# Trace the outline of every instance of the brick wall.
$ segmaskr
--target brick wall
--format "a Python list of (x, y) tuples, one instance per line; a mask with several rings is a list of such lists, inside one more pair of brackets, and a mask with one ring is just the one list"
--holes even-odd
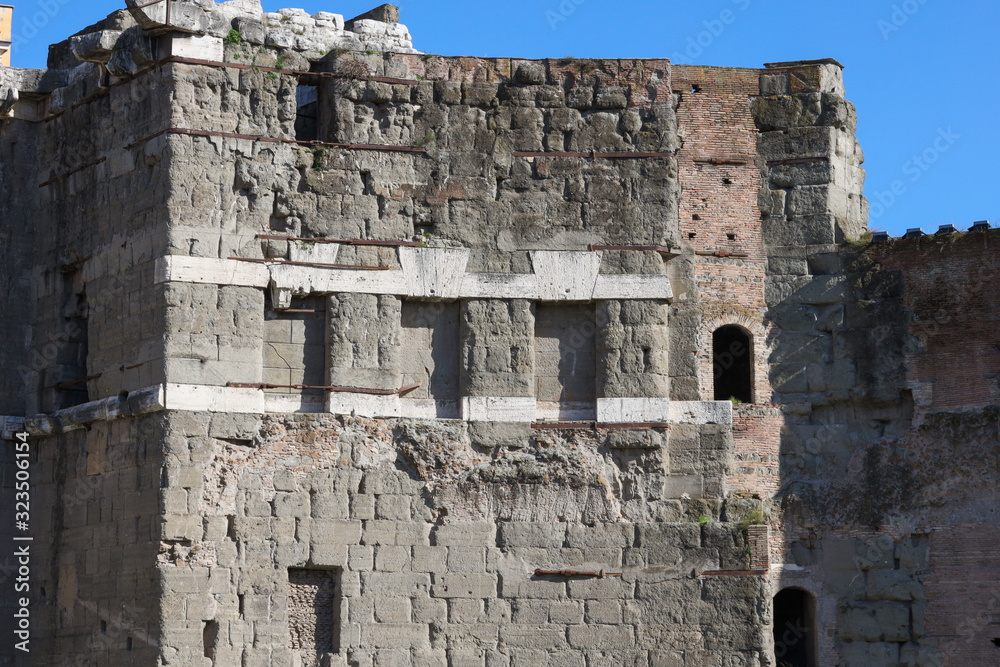
[(889, 271), (900, 271), (905, 282), (904, 302), (914, 312), (910, 330), (917, 344), (907, 356), (908, 378), (917, 406), (929, 410), (966, 409), (1000, 403), (1000, 287), (996, 279), (1000, 271), (1000, 230), (983, 233), (964, 233), (907, 240), (896, 240), (871, 246), (867, 252)]
[(758, 94), (759, 70), (714, 67), (674, 66), (672, 73), (673, 89), (679, 100), (677, 112), (678, 132), (684, 144), (677, 157), (682, 192), (679, 216), (682, 238), (697, 252), (720, 252), (747, 256), (722, 258), (702, 256), (696, 258), (696, 276), (702, 325), (699, 331), (700, 348), (699, 352), (702, 399), (713, 399), (711, 333), (724, 324), (739, 324), (750, 332), (754, 340), (754, 402), (769, 404), (771, 399), (767, 374), (764, 286), (766, 263), (757, 200), (762, 178), (757, 163), (757, 132), (750, 110), (750, 96)]

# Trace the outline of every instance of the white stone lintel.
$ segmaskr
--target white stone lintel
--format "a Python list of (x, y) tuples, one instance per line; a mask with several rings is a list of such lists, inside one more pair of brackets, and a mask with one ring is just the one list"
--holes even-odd
[(463, 402), (462, 417), (467, 421), (514, 422), (534, 422), (536, 418), (536, 399), (532, 397), (464, 397)]
[(157, 258), (155, 265), (155, 283), (173, 282), (244, 286), (264, 288), (269, 284), (271, 277), (267, 267), (262, 264), (213, 258), (205, 258), (173, 255)]
[(397, 418), (401, 416), (400, 396), (396, 395), (385, 396), (357, 393), (337, 392), (329, 392), (327, 399), (327, 412), (335, 414), (375, 418)]
[(731, 401), (672, 401), (669, 406), (670, 418), (671, 423), (710, 424), (733, 425), (733, 407)]
[[(465, 273), (471, 252), (467, 249), (399, 247), (400, 269), (374, 271), (276, 262), (266, 264), (224, 259), (171, 256), (161, 258), (156, 261), (156, 282), (166, 281), (264, 287), (271, 284), (274, 290), (297, 295), (333, 293), (381, 294), (426, 299), (456, 299), (481, 298), (587, 302), (597, 300), (670, 300), (673, 296), (669, 277), (661, 274), (600, 275), (602, 252), (533, 251), (531, 255), (535, 274), (483, 274)], [(337, 253), (336, 244), (317, 244), (307, 249), (296, 248), (295, 260), (331, 265)]]
[(628, 423), (667, 422), (670, 417), (670, 401), (666, 398), (597, 398), (597, 421), (603, 423)]

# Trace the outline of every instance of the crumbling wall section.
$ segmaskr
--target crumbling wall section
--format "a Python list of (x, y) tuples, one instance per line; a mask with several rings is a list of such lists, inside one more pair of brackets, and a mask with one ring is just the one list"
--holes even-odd
[[(464, 424), (322, 416), (235, 417), (202, 413), (172, 413), (164, 497), (168, 501), (160, 564), (169, 609), (186, 609), (186, 617), (164, 616), (163, 657), (193, 665), (203, 656), (202, 636), (211, 637), (217, 662), (273, 664), (292, 659), (289, 630), (304, 627), (297, 593), (302, 569), (328, 571), (337, 581), (333, 664), (460, 663), (544, 664), (553, 661), (643, 664), (701, 659), (759, 662), (764, 640), (759, 629), (768, 623), (767, 586), (760, 576), (693, 576), (705, 570), (745, 570), (748, 566), (748, 542), (739, 525), (697, 521), (701, 505), (668, 499), (661, 489), (641, 481), (640, 460), (658, 457), (655, 446), (641, 452), (612, 449), (621, 439), (610, 433), (596, 438), (587, 430), (538, 436), (527, 449), (518, 446), (485, 453), (474, 447)], [(554, 576), (535, 573), (536, 568), (620, 573), (622, 577)], [(688, 447), (708, 449), (720, 434), (694, 426)], [(206, 623), (217, 623), (217, 633), (201, 634)], [(630, 520), (631, 506), (644, 514)]]

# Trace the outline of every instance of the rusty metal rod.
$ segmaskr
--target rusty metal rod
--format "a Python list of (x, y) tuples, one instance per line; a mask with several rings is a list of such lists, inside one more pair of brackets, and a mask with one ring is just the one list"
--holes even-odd
[(258, 234), (255, 238), (263, 240), (296, 241), (324, 244), (335, 244), (361, 246), (369, 246), (392, 247), (400, 246), (407, 247), (423, 247), (424, 243), (409, 241), (375, 240), (353, 239), (336, 239), (309, 237), (301, 237), (276, 235)]
[(665, 254), (674, 254), (674, 248), (667, 246), (645, 245), (605, 245), (591, 244), (588, 248), (592, 251), (616, 250), (627, 251), (653, 251)]
[(563, 570), (549, 570), (537, 569), (533, 571), (535, 576), (560, 576), (568, 578), (575, 577), (590, 577), (603, 579), (610, 577), (622, 577), (622, 573), (607, 572), (603, 569), (595, 572), (589, 571)]
[(747, 164), (747, 160), (738, 158), (722, 158), (714, 157), (712, 158), (693, 158), (693, 162), (697, 164), (708, 164), (722, 166), (744, 166)]
[(39, 188), (45, 187), (66, 179), (75, 174), (91, 167), (96, 166), (106, 161), (108, 157), (101, 157), (100, 159), (84, 164), (73, 170), (64, 174), (51, 178), (51, 179), (40, 184)]
[(807, 164), (812, 163), (820, 163), (829, 162), (829, 157), (809, 157), (805, 158), (798, 158), (778, 160), (768, 161), (766, 166), (771, 167), (785, 165)]
[(519, 157), (551, 157), (574, 158), (583, 158), (628, 159), (647, 158), (670, 157), (675, 156), (674, 152), (634, 152), (630, 151), (622, 152), (600, 152), (591, 150), (582, 152), (553, 151), (549, 152), (541, 151), (514, 151), (512, 156)]
[(357, 387), (335, 386), (287, 385), (281, 385), (265, 383), (242, 383), (230, 382), (225, 386), (235, 388), (258, 389), (258, 390), (273, 389), (319, 390), (337, 393), (356, 393), (370, 395), (384, 396), (401, 395), (419, 388), (423, 383), (418, 383), (391, 390), (387, 390)]
[(592, 421), (584, 422), (535, 422), (531, 424), (531, 429), (536, 430), (570, 430), (587, 429), (594, 430), (633, 429), (643, 429), (658, 428), (671, 429), (669, 422), (641, 422), (629, 423), (625, 422), (615, 423), (607, 423)]
[(697, 251), (695, 254), (699, 256), (707, 256), (721, 258), (733, 257), (736, 258), (746, 258), (750, 256), (745, 253), (733, 253), (726, 251)]
[(92, 380), (98, 379), (104, 375), (101, 373), (76, 380), (57, 383), (49, 386), (43, 387), (45, 389), (55, 388), (56, 389), (65, 389), (88, 382)]
[(399, 270), (392, 267), (377, 267), (354, 265), (324, 263), (291, 261), (271, 259), (257, 259), (249, 258), (229, 257), (228, 260), (256, 263), (260, 263), (280, 265), (305, 266), (311, 266), (355, 270), (378, 271), (384, 271)]

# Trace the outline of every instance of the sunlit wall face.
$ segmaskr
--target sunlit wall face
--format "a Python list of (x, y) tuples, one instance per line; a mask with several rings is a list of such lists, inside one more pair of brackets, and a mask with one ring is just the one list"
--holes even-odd
[(0, 58), (0, 64), (10, 67), (10, 54), (9, 47), (12, 36), (12, 22), (13, 6), (7, 5), (0, 5), (0, 50), (3, 54)]

